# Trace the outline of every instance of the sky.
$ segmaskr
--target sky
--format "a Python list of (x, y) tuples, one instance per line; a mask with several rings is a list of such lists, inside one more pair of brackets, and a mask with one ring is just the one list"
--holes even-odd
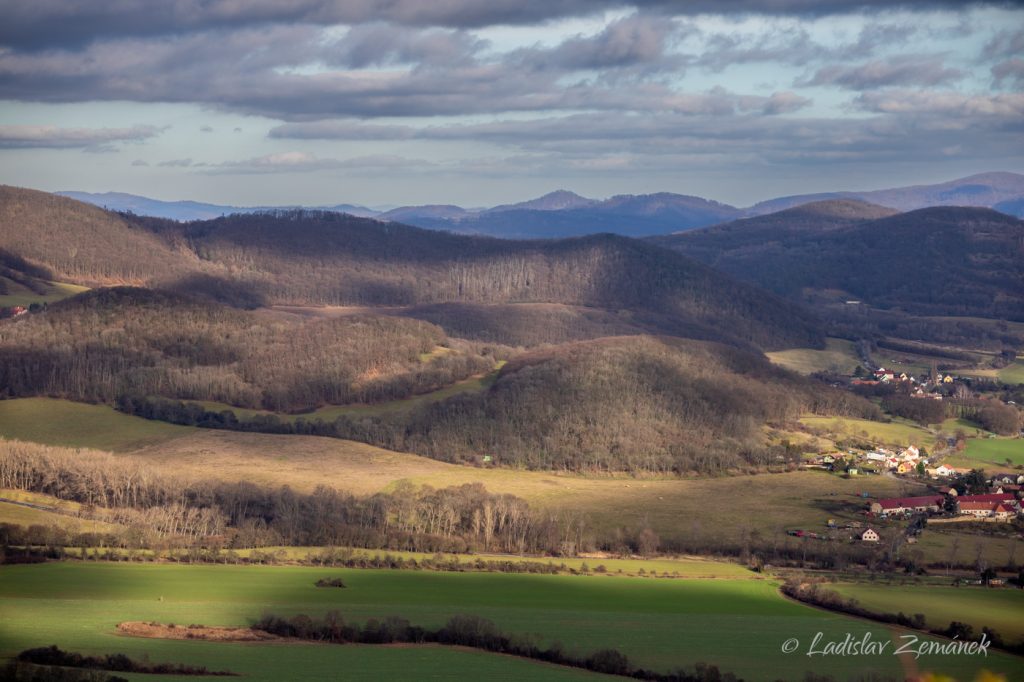
[(1024, 171), (1024, 2), (847, 0), (505, 0), (0, 0), (0, 183), (48, 190), (123, 191), (165, 200), (188, 199), (231, 205), (356, 204), (375, 206), (453, 203), (472, 208), (524, 200), (561, 188), (596, 198), (626, 193), (678, 192), (744, 206), (775, 196), (833, 190), (861, 190), (944, 181), (987, 170)]

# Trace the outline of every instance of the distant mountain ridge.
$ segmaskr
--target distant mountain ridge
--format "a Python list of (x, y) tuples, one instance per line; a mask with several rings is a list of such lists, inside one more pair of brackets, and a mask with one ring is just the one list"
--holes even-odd
[[(134, 213), (140, 215), (165, 218), (180, 221), (205, 220), (237, 213), (250, 213), (279, 208), (303, 208), (299, 205), (280, 207), (263, 206), (246, 207), (199, 202), (187, 200), (173, 201), (164, 201), (127, 193), (117, 192), (94, 193), (74, 191), (62, 191), (55, 194), (98, 206), (113, 211)], [(315, 207), (320, 209), (346, 213), (360, 217), (371, 217), (379, 213), (366, 207), (349, 204)]]
[[(432, 204), (404, 206), (382, 211), (348, 203), (325, 206), (307, 207), (408, 224), (429, 229), (518, 239), (557, 238), (606, 232), (635, 237), (662, 235), (776, 212), (815, 202), (840, 199), (862, 201), (897, 211), (905, 211), (934, 206), (969, 206), (989, 208), (1017, 217), (1024, 217), (1024, 175), (1008, 172), (989, 172), (932, 185), (920, 185), (868, 191), (842, 191), (781, 197), (761, 202), (744, 209), (695, 196), (666, 192), (636, 195), (617, 195), (604, 200), (588, 198), (562, 188), (532, 200), (480, 209), (471, 209), (449, 204)], [(300, 206), (243, 207), (187, 201), (162, 201), (124, 193), (57, 192), (62, 195), (113, 210), (183, 221), (210, 219), (234, 213), (251, 213), (272, 209), (294, 209)]]

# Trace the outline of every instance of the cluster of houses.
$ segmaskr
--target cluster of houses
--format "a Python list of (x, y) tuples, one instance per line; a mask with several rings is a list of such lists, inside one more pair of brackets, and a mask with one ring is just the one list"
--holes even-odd
[(856, 378), (851, 381), (854, 386), (872, 386), (882, 384), (906, 384), (909, 388), (909, 395), (913, 397), (928, 398), (939, 400), (943, 399), (942, 394), (930, 392), (925, 390), (933, 387), (954, 384), (954, 376), (948, 374), (944, 375), (935, 371), (930, 377), (920, 379), (907, 373), (893, 370), (888, 370), (883, 367), (874, 371), (869, 379)]
[(879, 499), (871, 502), (869, 506), (870, 513), (885, 518), (896, 516), (907, 516), (917, 514), (937, 514), (951, 508), (960, 516), (969, 516), (986, 520), (1008, 522), (1023, 514), (1020, 496), (1021, 483), (1015, 483), (997, 487), (998, 492), (970, 495), (957, 495), (955, 489), (949, 488), (943, 493), (912, 497)]
[(29, 313), (28, 308), (21, 306), (14, 306), (10, 307), (0, 307), (0, 319), (6, 319), (20, 316)]
[(837, 467), (845, 466), (845, 472), (851, 475), (856, 475), (862, 472), (867, 473), (877, 473), (881, 470), (886, 470), (898, 474), (908, 474), (917, 473), (919, 465), (927, 465), (929, 461), (926, 457), (922, 457), (920, 450), (915, 446), (910, 446), (904, 449), (895, 451), (880, 447), (868, 453), (856, 453), (851, 450), (849, 456), (854, 459), (854, 463), (849, 463), (842, 454), (826, 454), (816, 457), (805, 464), (809, 467), (822, 468), (832, 471), (838, 471)]

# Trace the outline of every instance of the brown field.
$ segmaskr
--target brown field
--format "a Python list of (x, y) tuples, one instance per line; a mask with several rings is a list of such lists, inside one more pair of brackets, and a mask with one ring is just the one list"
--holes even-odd
[(804, 526), (821, 526), (834, 514), (828, 507), (840, 503), (861, 506), (855, 495), (865, 490), (877, 495), (897, 495), (905, 485), (891, 478), (847, 480), (822, 472), (799, 472), (707, 479), (657, 479), (582, 477), (578, 475), (459, 466), (343, 440), (301, 436), (282, 436), (215, 431), (199, 431), (162, 444), (150, 446), (125, 456), (142, 459), (193, 476), (233, 480), (244, 479), (271, 485), (286, 485), (307, 492), (322, 484), (364, 495), (387, 489), (404, 480), (414, 484), (438, 487), (480, 482), (490, 490), (524, 497), (533, 505), (555, 511), (585, 511), (600, 528), (646, 522), (665, 537), (694, 532), (758, 530), (763, 533)]

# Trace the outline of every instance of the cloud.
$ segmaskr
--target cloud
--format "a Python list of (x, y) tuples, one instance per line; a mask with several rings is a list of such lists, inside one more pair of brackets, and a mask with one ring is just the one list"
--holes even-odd
[(214, 132), (214, 128), (208, 125), (204, 125), (199, 128), (200, 132), (206, 133), (210, 133)]
[(128, 128), (64, 128), (47, 125), (0, 125), (0, 148), (77, 148), (90, 150), (107, 151), (113, 149), (112, 143), (121, 142), (141, 142), (159, 134), (163, 129), (153, 126), (140, 125)]
[(932, 92), (899, 90), (865, 93), (855, 99), (856, 106), (867, 111), (894, 114), (908, 114), (938, 116), (946, 117), (951, 126), (954, 122), (959, 126), (969, 125), (973, 117), (988, 117), (1012, 120), (1017, 118), (1017, 128), (1024, 128), (1024, 93), (986, 94), (976, 94), (972, 95), (949, 91)]
[(878, 60), (858, 65), (831, 65), (820, 68), (810, 78), (796, 83), (802, 86), (834, 86), (854, 90), (867, 90), (885, 87), (910, 85), (921, 86), (934, 86), (962, 80), (966, 75), (964, 71), (945, 67), (942, 56), (933, 55), (902, 55), (882, 60)]
[(190, 158), (183, 158), (181, 159), (166, 160), (158, 163), (157, 166), (162, 167), (167, 167), (178, 168), (189, 167), (193, 165), (193, 160)]
[(29, 49), (39, 49), (56, 45), (84, 45), (99, 39), (172, 35), (196, 31), (261, 27), (276, 24), (324, 26), (381, 22), (420, 27), (479, 28), (489, 26), (538, 24), (550, 20), (591, 15), (608, 10), (629, 7), (682, 15), (719, 14), (817, 17), (871, 10), (889, 10), (903, 8), (960, 10), (969, 5), (1013, 6), (1013, 1), (909, 0), (691, 0), (684, 3), (671, 0), (481, 0), (390, 0), (381, 3), (368, 0), (257, 0), (242, 3), (237, 0), (119, 0), (115, 2), (60, 2), (56, 0), (11, 0), (4, 5), (4, 20), (0, 25), (0, 44)]
[(994, 87), (1003, 87), (1004, 83), (1014, 87), (1024, 87), (1024, 59), (1018, 58), (1014, 58), (999, 63), (990, 68), (994, 81)]
[(150, 164), (146, 161), (142, 159), (135, 159), (131, 164), (132, 167), (148, 167)]
[(243, 160), (222, 162), (218, 164), (193, 164), (205, 168), (205, 172), (216, 174), (302, 173), (334, 169), (354, 169), (362, 171), (385, 171), (395, 169), (409, 170), (434, 164), (424, 160), (407, 158), (394, 155), (370, 155), (345, 159), (321, 158), (310, 152), (291, 151), (261, 156)]

